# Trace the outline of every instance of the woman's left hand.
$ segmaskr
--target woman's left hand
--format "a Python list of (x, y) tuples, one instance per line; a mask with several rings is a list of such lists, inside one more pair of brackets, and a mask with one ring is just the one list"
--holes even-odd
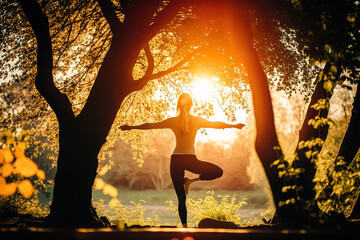
[(241, 129), (246, 125), (242, 123), (238, 123), (237, 125), (236, 123), (236, 128)]

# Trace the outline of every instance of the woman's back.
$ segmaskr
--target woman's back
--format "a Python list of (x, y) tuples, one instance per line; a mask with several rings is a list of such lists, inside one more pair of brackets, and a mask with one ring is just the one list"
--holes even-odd
[(198, 121), (197, 117), (195, 117), (189, 114), (188, 119), (189, 120), (188, 125), (188, 132), (184, 132), (183, 129), (181, 116), (174, 117), (173, 120), (173, 127), (171, 128), (175, 135), (176, 139), (176, 146), (174, 150), (173, 154), (194, 154), (195, 156), (195, 140), (197, 132), (199, 128)]

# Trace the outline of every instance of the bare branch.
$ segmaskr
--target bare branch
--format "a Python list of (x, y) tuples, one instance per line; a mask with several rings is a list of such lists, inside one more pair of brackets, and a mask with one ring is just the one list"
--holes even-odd
[[(141, 78), (138, 80), (134, 81), (134, 88), (135, 90), (139, 90), (141, 89), (151, 80), (157, 79), (162, 77), (170, 73), (186, 68), (182, 66), (186, 63), (193, 57), (193, 53), (191, 54), (188, 55), (188, 56), (184, 58), (172, 67), (171, 67), (166, 70), (158, 72), (154, 74), (146, 74)], [(147, 71), (145, 72), (148, 72), (148, 68)]]
[(144, 47), (144, 49), (147, 59), (148, 64), (145, 74), (146, 77), (151, 75), (152, 73), (153, 75), (154, 65), (154, 59), (151, 53), (150, 46), (148, 42)]
[(56, 114), (59, 120), (63, 119), (66, 117), (74, 117), (71, 104), (66, 94), (62, 94), (54, 84), (52, 72), (53, 68), (53, 56), (51, 40), (49, 29), (49, 25), (47, 17), (42, 11), (40, 6), (36, 0), (19, 0), (22, 8), (35, 34), (37, 42), (37, 74), (35, 81), (36, 88), (45, 99)]
[(180, 8), (185, 4), (181, 1), (174, 0), (169, 2), (164, 8), (157, 12), (153, 22), (150, 26), (147, 32), (147, 39), (149, 39), (149, 40), (155, 36), (159, 31), (161, 29), (165, 27), (177, 14), (180, 9)]
[(117, 16), (113, 6), (111, 0), (99, 0), (97, 1), (105, 18), (108, 23), (113, 34), (114, 35), (115, 35), (120, 31), (118, 31), (121, 25), (121, 23)]

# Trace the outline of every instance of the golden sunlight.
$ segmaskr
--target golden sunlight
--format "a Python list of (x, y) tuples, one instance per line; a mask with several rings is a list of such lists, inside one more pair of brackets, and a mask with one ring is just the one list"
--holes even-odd
[(215, 76), (211, 78), (207, 77), (199, 77), (201, 78), (197, 78), (192, 84), (191, 90), (193, 97), (199, 100), (203, 101), (207, 101), (211, 100), (214, 96), (214, 80), (216, 80)]

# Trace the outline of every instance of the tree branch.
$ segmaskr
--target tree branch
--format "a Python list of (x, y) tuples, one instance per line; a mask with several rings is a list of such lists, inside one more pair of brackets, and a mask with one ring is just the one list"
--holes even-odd
[(18, 0), (35, 34), (37, 42), (37, 74), (35, 81), (36, 88), (45, 99), (57, 116), (59, 120), (68, 117), (74, 117), (71, 104), (66, 94), (62, 94), (54, 84), (52, 72), (53, 68), (53, 56), (51, 40), (49, 29), (49, 25), (47, 17), (43, 12), (40, 6), (36, 0)]
[(172, 67), (171, 67), (166, 70), (158, 72), (154, 74), (152, 73), (153, 71), (152, 69), (150, 73), (149, 67), (149, 65), (147, 70), (143, 77), (138, 80), (134, 81), (134, 91), (139, 90), (141, 90), (149, 81), (160, 78), (168, 74), (185, 68), (186, 67), (181, 67), (186, 63), (194, 56), (195, 52), (196, 51), (193, 52), (184, 58)]
[(147, 58), (148, 64), (144, 77), (146, 76), (146, 77), (151, 75), (152, 73), (153, 75), (154, 65), (154, 59), (151, 53), (150, 46), (148, 42), (144, 47), (144, 50)]
[(170, 21), (172, 19), (175, 17), (179, 10), (184, 4), (182, 1), (173, 0), (165, 6), (162, 10), (157, 12), (153, 22), (150, 26), (147, 32), (147, 39), (149, 40), (155, 36), (159, 31), (161, 29), (165, 27)]
[(113, 6), (111, 0), (97, 0), (98, 3), (105, 18), (108, 23), (113, 34), (114, 35), (115, 35), (120, 31), (118, 31), (120, 27), (121, 23), (117, 16)]

